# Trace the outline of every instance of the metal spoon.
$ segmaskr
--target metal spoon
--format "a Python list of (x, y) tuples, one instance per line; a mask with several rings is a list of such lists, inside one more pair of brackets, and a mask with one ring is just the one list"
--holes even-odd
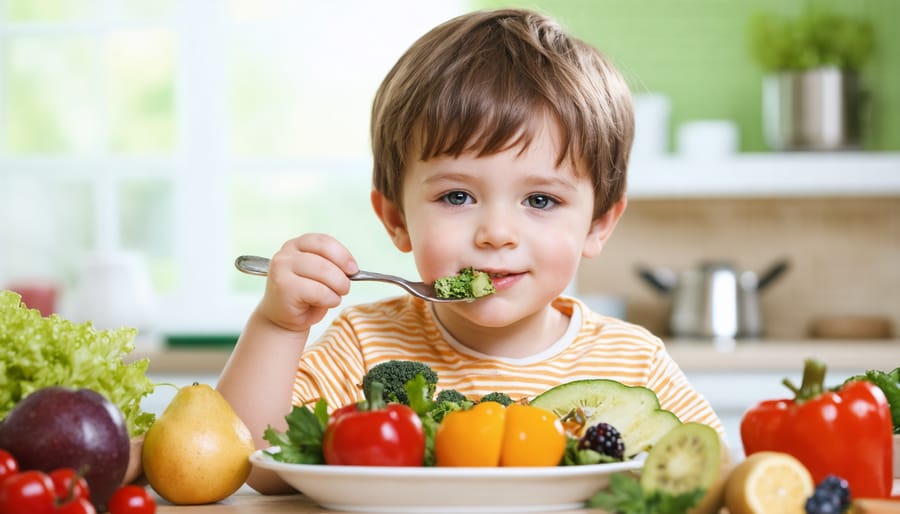
[[(438, 298), (433, 285), (420, 282), (413, 282), (396, 276), (359, 270), (356, 274), (349, 275), (350, 280), (357, 281), (372, 281), (390, 283), (400, 286), (410, 294), (427, 301), (440, 303), (464, 301), (472, 301), (472, 299), (462, 298)], [(252, 275), (264, 276), (268, 274), (270, 259), (264, 257), (248, 255), (243, 255), (236, 258), (235, 267), (242, 272)]]

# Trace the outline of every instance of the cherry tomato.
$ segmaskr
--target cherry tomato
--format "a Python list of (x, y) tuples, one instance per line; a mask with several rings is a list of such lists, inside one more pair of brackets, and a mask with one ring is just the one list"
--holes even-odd
[(96, 510), (88, 499), (82, 498), (77, 498), (66, 503), (62, 503), (56, 507), (53, 514), (97, 514)]
[(0, 512), (7, 514), (53, 514), (55, 509), (55, 496), (53, 483), (49, 476), (39, 471), (24, 471), (6, 478), (0, 485)]
[(17, 473), (18, 473), (19, 469), (18, 463), (11, 453), (0, 448), (0, 484), (8, 477)]
[(156, 502), (146, 489), (142, 487), (134, 485), (125, 485), (116, 490), (108, 502), (109, 514), (154, 514), (156, 511)]
[(84, 477), (71, 468), (60, 468), (48, 473), (54, 485), (55, 496), (61, 504), (77, 499), (84, 499), (90, 501), (90, 496), (89, 487)]

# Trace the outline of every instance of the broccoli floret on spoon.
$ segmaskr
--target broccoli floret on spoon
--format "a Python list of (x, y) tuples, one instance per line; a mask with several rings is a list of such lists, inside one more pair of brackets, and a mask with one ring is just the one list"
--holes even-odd
[(496, 291), (492, 283), (489, 275), (485, 272), (476, 270), (471, 267), (462, 269), (457, 275), (448, 276), (437, 279), (434, 284), (436, 295), (440, 298), (456, 299), (477, 298), (489, 295)]

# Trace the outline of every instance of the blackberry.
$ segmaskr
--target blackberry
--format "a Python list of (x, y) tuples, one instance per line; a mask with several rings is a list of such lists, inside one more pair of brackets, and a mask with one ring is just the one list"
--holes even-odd
[(624, 456), (624, 444), (620, 432), (613, 426), (604, 422), (590, 426), (578, 443), (578, 450), (589, 449), (618, 460), (622, 460)]
[(844, 479), (834, 475), (829, 475), (817, 485), (812, 495), (806, 500), (805, 509), (807, 514), (839, 514), (845, 512), (851, 503), (851, 499), (848, 482)]

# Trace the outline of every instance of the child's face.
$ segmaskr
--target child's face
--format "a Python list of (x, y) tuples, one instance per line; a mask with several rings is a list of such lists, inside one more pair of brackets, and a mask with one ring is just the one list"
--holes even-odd
[(574, 275), (581, 258), (597, 255), (621, 213), (621, 208), (597, 220), (593, 219), (594, 194), (590, 178), (584, 173), (577, 175), (568, 158), (557, 168), (558, 141), (556, 124), (540, 118), (541, 124), (527, 150), (518, 146), (493, 155), (481, 157), (466, 153), (458, 158), (442, 157), (412, 163), (406, 171), (403, 184), (403, 215), (393, 212), (397, 222), (393, 230), (383, 209), (376, 208), (398, 247), (405, 251), (412, 250), (422, 280), (429, 283), (442, 276), (451, 275), (468, 266), (490, 272), (497, 293), (469, 304), (453, 304), (475, 316), (481, 325), (502, 326), (543, 309), (568, 286)]

